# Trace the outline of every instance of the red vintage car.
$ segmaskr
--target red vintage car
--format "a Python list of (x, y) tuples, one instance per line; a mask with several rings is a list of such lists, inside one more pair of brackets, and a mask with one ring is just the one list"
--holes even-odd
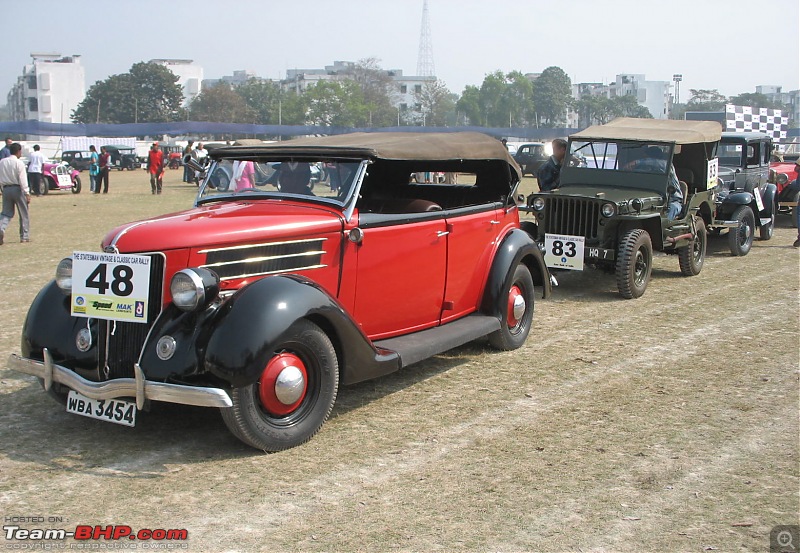
[[(101, 252), (75, 252), (57, 266), (56, 278), (39, 293), (28, 313), (22, 336), (22, 355), (11, 355), (10, 367), (39, 377), (50, 394), (67, 403), (67, 412), (132, 426), (138, 412), (152, 400), (220, 408), (225, 423), (236, 437), (255, 448), (274, 452), (308, 441), (321, 427), (333, 407), (340, 386), (382, 376), (485, 335), (499, 349), (515, 349), (524, 343), (532, 326), (535, 284), (549, 296), (550, 277), (539, 248), (520, 225), (515, 197), (521, 170), (498, 140), (476, 133), (425, 134), (377, 133), (303, 139), (257, 146), (229, 146), (212, 150), (210, 166), (194, 167), (205, 175), (193, 209), (121, 226), (105, 236)], [(448, 184), (416, 184), (414, 173), (446, 172)], [(326, 177), (311, 190), (312, 166), (325, 165)]]
[(791, 213), (792, 225), (796, 224), (796, 219), (794, 212), (800, 199), (800, 188), (792, 184), (798, 179), (798, 161), (786, 162), (788, 161), (778, 161), (770, 163), (770, 181), (776, 184), (778, 191), (777, 196), (777, 200), (780, 213)]
[(42, 168), (42, 179), (41, 194), (46, 194), (51, 190), (68, 190), (75, 194), (80, 193), (81, 189), (80, 172), (63, 162), (59, 163), (53, 163), (45, 162)]

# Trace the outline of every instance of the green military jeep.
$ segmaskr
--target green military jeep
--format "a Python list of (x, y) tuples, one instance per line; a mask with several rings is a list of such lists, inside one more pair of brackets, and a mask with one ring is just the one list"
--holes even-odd
[(561, 173), (559, 186), (555, 191), (530, 194), (523, 209), (535, 217), (523, 223), (523, 227), (538, 241), (544, 252), (547, 265), (554, 270), (583, 270), (586, 265), (615, 272), (618, 290), (624, 298), (638, 298), (646, 291), (652, 271), (653, 250), (678, 255), (681, 273), (687, 276), (697, 275), (701, 271), (706, 254), (707, 236), (705, 221), (713, 218), (718, 166), (715, 156), (722, 131), (717, 122), (657, 120), (618, 118), (605, 125), (592, 126), (570, 137), (567, 155)]

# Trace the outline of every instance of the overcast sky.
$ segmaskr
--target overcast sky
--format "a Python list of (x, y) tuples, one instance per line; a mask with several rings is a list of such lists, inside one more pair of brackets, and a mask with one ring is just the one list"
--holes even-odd
[[(784, 91), (800, 89), (800, 2), (794, 0), (532, 0), (428, 0), (436, 74), (455, 92), (460, 93), (466, 84), (480, 85), (485, 75), (493, 70), (539, 72), (551, 65), (561, 66), (574, 82), (610, 82), (617, 73), (644, 73), (650, 80), (671, 80), (674, 73), (682, 73), (681, 98), (685, 102), (690, 88), (715, 88), (725, 95), (754, 91), (756, 84), (783, 85)], [(416, 73), (423, 0), (191, 0), (187, 1), (131, 0), (124, 2), (38, 0), (29, 4), (0, 0), (6, 23), (3, 27), (4, 54), (0, 59), (0, 103), (30, 58), (31, 51), (82, 55), (88, 87), (112, 74), (126, 72), (133, 63), (158, 58), (189, 58), (204, 68), (205, 78), (217, 78), (239, 69), (249, 69), (266, 78), (283, 78), (288, 68), (320, 68), (335, 61), (377, 57), (384, 69), (402, 69), (407, 76)]]

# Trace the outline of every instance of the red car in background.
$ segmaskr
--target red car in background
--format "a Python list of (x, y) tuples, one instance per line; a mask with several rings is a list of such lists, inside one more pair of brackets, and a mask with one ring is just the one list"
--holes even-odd
[(777, 199), (779, 209), (779, 213), (791, 214), (792, 227), (796, 225), (796, 214), (797, 204), (800, 199), (800, 187), (792, 185), (798, 179), (798, 164), (800, 160), (797, 156), (792, 156), (786, 155), (783, 161), (775, 161), (770, 164), (770, 181), (776, 184), (778, 192)]

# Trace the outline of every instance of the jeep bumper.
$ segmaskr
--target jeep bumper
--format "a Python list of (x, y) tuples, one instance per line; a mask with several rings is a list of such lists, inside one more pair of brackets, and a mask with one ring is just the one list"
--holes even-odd
[(137, 409), (143, 409), (146, 400), (159, 401), (197, 406), (224, 408), (233, 406), (230, 397), (226, 391), (219, 388), (199, 387), (146, 380), (144, 373), (138, 364), (134, 365), (135, 378), (119, 378), (103, 382), (95, 382), (85, 379), (66, 367), (55, 364), (48, 350), (44, 349), (44, 362), (11, 354), (8, 361), (8, 368), (43, 379), (45, 389), (49, 390), (55, 381), (91, 399), (111, 399), (127, 397), (136, 398)]

